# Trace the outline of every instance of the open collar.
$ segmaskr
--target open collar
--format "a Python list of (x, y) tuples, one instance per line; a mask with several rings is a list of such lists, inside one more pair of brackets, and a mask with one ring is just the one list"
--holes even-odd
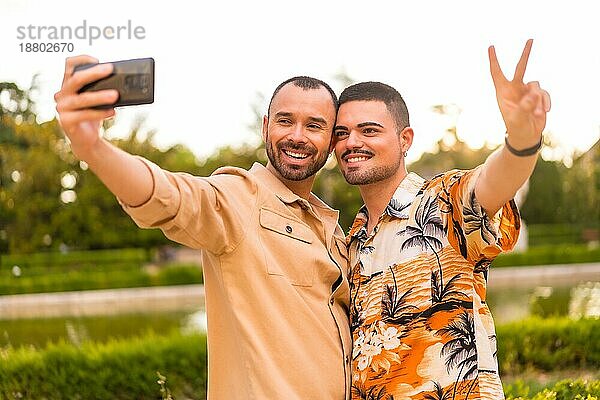
[[(408, 219), (410, 207), (425, 182), (424, 179), (415, 173), (411, 172), (404, 178), (394, 193), (384, 211), (383, 215), (387, 215), (391, 218), (404, 219)], [(369, 217), (366, 205), (363, 205), (356, 216), (348, 236), (349, 241), (355, 238), (364, 242), (368, 238), (366, 228)]]

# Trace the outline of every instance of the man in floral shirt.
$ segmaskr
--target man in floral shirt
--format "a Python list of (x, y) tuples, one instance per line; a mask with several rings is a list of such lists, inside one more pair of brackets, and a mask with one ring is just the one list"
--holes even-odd
[(346, 88), (339, 98), (340, 106), (334, 133), (336, 137), (335, 152), (342, 172), (350, 184), (358, 185), (365, 204), (356, 217), (347, 239), (350, 248), (351, 328), (353, 337), (352, 392), (353, 399), (500, 399), (504, 397), (496, 360), (496, 339), (493, 321), (486, 303), (486, 270), (497, 254), (512, 247), (517, 239), (520, 222), (513, 196), (533, 171), (550, 105), (549, 95), (535, 82), (524, 84), (523, 79), (532, 42), (528, 40), (512, 80), (506, 79), (500, 69), (493, 46), (489, 48), (490, 67), (499, 106), (507, 131), (505, 144), (488, 158), (483, 165), (468, 171), (452, 170), (426, 181), (413, 173), (407, 174), (404, 160), (413, 140), (407, 108), (400, 94), (390, 86), (375, 82), (360, 83)]

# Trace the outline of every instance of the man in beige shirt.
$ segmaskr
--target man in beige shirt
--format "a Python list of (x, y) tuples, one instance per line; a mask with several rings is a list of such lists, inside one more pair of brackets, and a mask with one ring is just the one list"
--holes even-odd
[(62, 89), (55, 95), (61, 125), (70, 141), (73, 153), (88, 164), (90, 168), (117, 197), (124, 208), (141, 228), (160, 228), (169, 238), (190, 247), (202, 250), (208, 321), (209, 374), (209, 399), (348, 399), (351, 343), (348, 320), (349, 289), (347, 277), (348, 260), (343, 235), (338, 223), (338, 214), (310, 192), (316, 173), (324, 164), (330, 152), (331, 138), (337, 112), (337, 97), (327, 84), (314, 78), (298, 77), (282, 83), (274, 92), (262, 130), (269, 160), (266, 167), (256, 163), (249, 171), (231, 167), (221, 168), (208, 178), (165, 171), (149, 161), (118, 149), (99, 135), (101, 121), (114, 115), (114, 109), (98, 110), (90, 107), (115, 103), (118, 93), (113, 90), (77, 93), (83, 85), (111, 74), (112, 65), (101, 65), (73, 74), (74, 65), (98, 62), (87, 55), (67, 59)]

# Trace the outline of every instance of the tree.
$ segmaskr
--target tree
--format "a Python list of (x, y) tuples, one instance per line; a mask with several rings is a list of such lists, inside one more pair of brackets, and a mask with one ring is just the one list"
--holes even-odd
[(11, 190), (21, 177), (18, 170), (14, 170), (11, 166), (15, 157), (15, 147), (25, 152), (28, 147), (26, 142), (15, 135), (15, 127), (23, 123), (31, 123), (35, 122), (34, 102), (31, 98), (31, 92), (36, 89), (37, 76), (34, 76), (29, 89), (21, 89), (16, 84), (9, 82), (0, 82), (0, 254), (8, 251), (9, 226), (15, 217), (15, 200), (11, 194)]
[[(15, 84), (0, 84), (9, 95), (2, 94), (2, 114), (0, 158), (0, 248), (2, 252), (29, 252), (62, 248), (90, 249), (139, 246), (150, 247), (169, 242), (158, 230), (141, 230), (127, 217), (117, 200), (88, 168), (86, 164), (75, 159), (56, 119), (40, 124), (36, 122), (29, 91), (20, 89)], [(183, 145), (176, 145), (162, 152), (152, 144), (153, 132), (149, 132), (143, 137), (141, 130), (143, 120), (139, 120), (132, 128), (130, 135), (124, 139), (114, 140), (117, 145), (129, 152), (143, 156), (168, 169), (200, 173), (200, 164), (193, 153)]]

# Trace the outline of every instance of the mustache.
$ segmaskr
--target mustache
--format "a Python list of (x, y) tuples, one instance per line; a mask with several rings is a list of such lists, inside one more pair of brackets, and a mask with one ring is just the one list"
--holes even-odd
[(285, 150), (298, 151), (305, 152), (313, 156), (316, 152), (315, 148), (309, 145), (294, 143), (296, 142), (289, 142), (278, 145), (279, 150)]
[(346, 157), (353, 154), (363, 154), (371, 156), (375, 155), (373, 153), (367, 150), (346, 150), (341, 156), (340, 158), (344, 159)]

